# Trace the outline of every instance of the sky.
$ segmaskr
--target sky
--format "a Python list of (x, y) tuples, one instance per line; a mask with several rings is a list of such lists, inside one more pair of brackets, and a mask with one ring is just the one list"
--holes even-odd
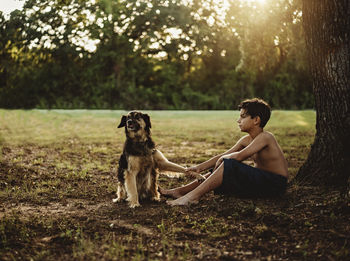
[(7, 15), (9, 14), (16, 9), (20, 9), (23, 6), (24, 2), (25, 1), (15, 0), (1, 0), (0, 3), (0, 11)]

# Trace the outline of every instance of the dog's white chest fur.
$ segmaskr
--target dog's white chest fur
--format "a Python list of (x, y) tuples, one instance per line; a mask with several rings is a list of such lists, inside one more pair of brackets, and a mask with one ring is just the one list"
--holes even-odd
[(153, 167), (154, 163), (153, 164), (153, 159), (152, 155), (144, 156), (132, 156), (131, 154), (128, 158), (128, 166), (127, 171), (135, 175), (140, 174), (146, 170)]
[(152, 179), (151, 175), (153, 170), (155, 172), (153, 158), (150, 154), (149, 156), (129, 156), (128, 169), (126, 170), (128, 173), (125, 177), (135, 178), (132, 176), (135, 176), (136, 180), (137, 191), (141, 198), (143, 198), (147, 197), (147, 192), (150, 190)]
[(140, 156), (135, 156), (129, 155), (127, 160), (128, 164), (127, 168), (124, 170), (124, 174), (125, 180), (124, 184), (119, 184), (118, 189), (118, 201), (126, 197), (127, 195), (127, 201), (129, 201), (131, 207), (135, 207), (139, 206), (139, 199), (145, 198), (149, 198), (153, 200), (160, 201), (160, 196), (158, 192), (157, 181), (156, 183), (158, 174), (155, 165), (154, 160), (152, 155)]

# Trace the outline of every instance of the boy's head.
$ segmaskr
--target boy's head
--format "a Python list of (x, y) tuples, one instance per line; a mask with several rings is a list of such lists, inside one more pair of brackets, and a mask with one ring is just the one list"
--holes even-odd
[(271, 108), (268, 103), (261, 99), (255, 98), (251, 99), (248, 99), (243, 101), (238, 107), (240, 110), (243, 109), (245, 110), (245, 113), (251, 116), (251, 118), (258, 116), (260, 117), (260, 128), (264, 128), (270, 117), (271, 113)]

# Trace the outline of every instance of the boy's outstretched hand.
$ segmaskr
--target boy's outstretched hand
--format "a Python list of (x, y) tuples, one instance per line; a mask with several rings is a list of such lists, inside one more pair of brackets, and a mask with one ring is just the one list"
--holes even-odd
[(191, 166), (193, 167), (186, 168), (186, 172), (193, 172), (200, 173), (201, 171), (198, 166)]

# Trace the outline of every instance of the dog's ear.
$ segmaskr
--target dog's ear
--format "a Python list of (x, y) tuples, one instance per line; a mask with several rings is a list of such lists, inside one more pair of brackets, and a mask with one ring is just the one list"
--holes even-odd
[(121, 119), (120, 123), (118, 127), (119, 128), (126, 126), (126, 120), (127, 118), (124, 114)]
[(142, 117), (146, 124), (146, 129), (149, 128), (150, 129), (151, 128), (151, 124), (150, 117), (148, 114), (142, 114)]

